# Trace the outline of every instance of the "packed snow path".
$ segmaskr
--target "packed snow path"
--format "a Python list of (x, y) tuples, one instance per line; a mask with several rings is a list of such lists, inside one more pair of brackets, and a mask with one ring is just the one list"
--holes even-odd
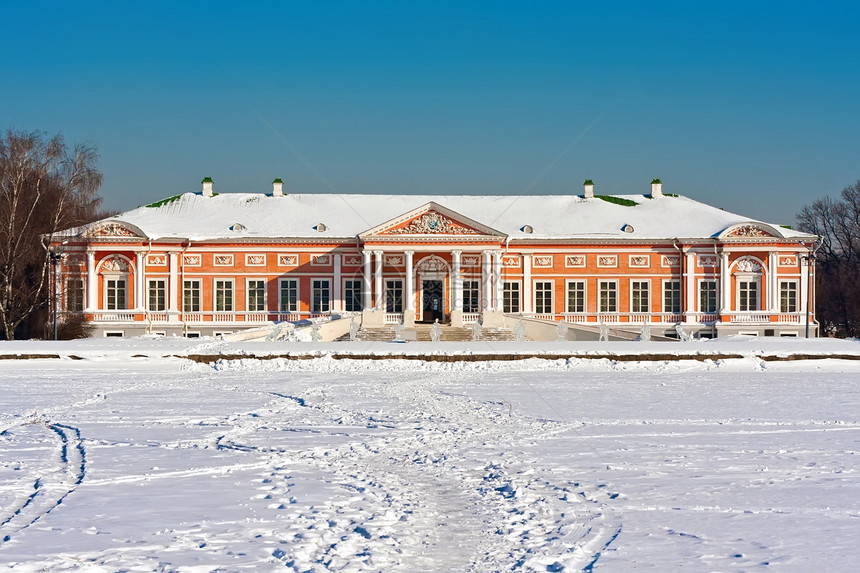
[(723, 363), (612, 363), (607, 360), (448, 364), (375, 361), (232, 361), (206, 367), (179, 359), (8, 361), (0, 375), (0, 570), (331, 571), (589, 571), (665, 570), (674, 567), (726, 571), (851, 570), (860, 553), (851, 541), (860, 533), (856, 448), (860, 429), (856, 365), (834, 361), (768, 365), (754, 359)]

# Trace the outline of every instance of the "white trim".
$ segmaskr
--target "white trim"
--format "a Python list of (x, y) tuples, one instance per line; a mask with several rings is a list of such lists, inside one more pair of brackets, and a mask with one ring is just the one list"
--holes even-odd
[[(128, 294), (129, 284), (129, 273), (112, 273), (110, 274), (102, 274), (102, 295), (102, 308), (105, 310), (132, 310), (130, 303)], [(122, 280), (124, 284), (123, 291), (124, 307), (108, 308), (108, 281), (111, 280), (117, 281)]]
[[(333, 279), (328, 276), (319, 276), (315, 277), (311, 277), (309, 285), (310, 289), (309, 308), (311, 315), (328, 313), (332, 311), (334, 299), (333, 298)], [(328, 297), (328, 309), (314, 309), (314, 281), (319, 281), (327, 283)]]
[[(555, 314), (556, 303), (555, 288), (555, 279), (539, 277), (539, 278), (532, 278), (532, 307), (534, 313), (543, 315), (550, 314)], [(550, 296), (550, 310), (546, 311), (544, 307), (538, 309), (537, 302), (537, 295), (538, 291), (537, 286), (538, 283), (551, 283)]]
[[(166, 312), (168, 308), (168, 285), (169, 281), (167, 279), (155, 277), (155, 278), (150, 277), (146, 279), (145, 299), (144, 302), (146, 310), (150, 312)], [(161, 282), (164, 295), (164, 303), (163, 308), (155, 309), (151, 308), (151, 299), (150, 295), (153, 289), (152, 282)]]
[[(653, 301), (652, 295), (651, 280), (647, 278), (632, 277), (628, 279), (629, 286), (628, 299), (628, 309), (631, 314), (650, 314), (651, 312)], [(645, 283), (647, 286), (646, 290), (648, 298), (645, 310), (633, 308), (634, 283)]]
[[(744, 273), (742, 274), (735, 274), (735, 310), (738, 312), (759, 312), (763, 310), (762, 291), (762, 275), (755, 273)], [(741, 309), (741, 282), (755, 283), (756, 299), (756, 304), (754, 308)]]
[[(629, 254), (628, 257), (628, 268), (650, 268), (651, 264), (650, 255), (646, 254)], [(634, 259), (645, 259), (645, 261), (641, 263), (639, 262), (635, 262)]]
[[(695, 307), (697, 312), (707, 314), (718, 314), (720, 311), (720, 282), (718, 277), (705, 277), (698, 279), (696, 286), (696, 294), (697, 294)], [(714, 291), (715, 293), (715, 307), (713, 311), (703, 309), (701, 303), (702, 287), (702, 283), (707, 281), (715, 283), (716, 287)]]
[[(279, 313), (290, 313), (299, 312), (301, 307), (300, 288), (300, 280), (296, 277), (278, 277), (277, 309)], [(287, 281), (295, 282), (296, 301), (295, 301), (295, 309), (286, 308), (282, 308), (282, 284)]]
[[(619, 279), (613, 279), (608, 278), (604, 279), (598, 279), (597, 284), (597, 303), (596, 308), (598, 314), (615, 313), (620, 312), (619, 307), (619, 300), (620, 296), (619, 287)], [(601, 310), (601, 302), (603, 290), (600, 283), (610, 283), (614, 285), (615, 301), (615, 308), (610, 310)]]
[[(264, 312), (268, 310), (268, 282), (266, 279), (256, 278), (245, 278), (245, 312)], [(250, 281), (259, 282), (263, 282), (263, 308), (259, 309), (255, 308), (251, 310), (250, 305)]]
[[(565, 302), (564, 306), (565, 310), (565, 313), (574, 314), (587, 313), (588, 309), (588, 281), (580, 279), (565, 279), (565, 290), (564, 288)], [(571, 310), (569, 306), (569, 299), (570, 285), (573, 284), (579, 284), (583, 285), (582, 291), (583, 293), (583, 307), (581, 311)]]
[[(200, 312), (204, 309), (203, 301), (202, 280), (201, 278), (190, 278), (186, 277), (182, 281), (180, 296), (180, 308), (182, 313), (186, 314)], [(198, 294), (198, 298), (199, 308), (195, 310), (185, 308), (185, 294), (186, 288), (185, 283), (187, 282), (196, 283), (196, 287), (192, 287), (192, 290), (197, 290)]]
[(332, 255), (329, 253), (324, 253), (326, 254), (311, 255), (310, 260), (310, 265), (319, 267), (326, 266), (331, 266), (333, 262), (332, 259)]
[(277, 253), (277, 265), (280, 267), (295, 267), (299, 266), (299, 262), (300, 258), (298, 253)]
[(565, 264), (565, 268), (582, 268), (586, 267), (587, 263), (587, 254), (565, 254), (564, 257)]
[(105, 330), (107, 331), (103, 331), (103, 337), (120, 337), (120, 338), (124, 337), (124, 331), (109, 331)]
[(618, 255), (597, 255), (597, 268), (618, 268)]
[(202, 253), (185, 253), (182, 258), (183, 267), (198, 267), (202, 266)]
[[(245, 266), (260, 266), (264, 267), (267, 266), (267, 255), (264, 253), (245, 253)], [(253, 262), (252, 259), (258, 259), (258, 262)]]
[(342, 277), (340, 282), (341, 284), (341, 306), (344, 311), (350, 312), (347, 308), (347, 288), (346, 284), (349, 280), (358, 283), (358, 293), (359, 291), (358, 303), (359, 309), (351, 312), (358, 312), (364, 309), (364, 282), (362, 277), (351, 276), (347, 277)]
[[(230, 266), (234, 266), (234, 254), (214, 253), (213, 256), (213, 266), (223, 266), (225, 267)], [(219, 263), (219, 258), (222, 259)]]
[[(231, 278), (227, 279), (223, 278), (212, 278), (212, 294), (213, 298), (211, 307), (215, 313), (223, 313), (228, 312), (232, 313), (236, 312), (236, 298), (235, 279)], [(230, 283), (230, 309), (217, 309), (217, 282)]]
[[(801, 296), (800, 281), (797, 279), (778, 279), (777, 289), (775, 294), (776, 302), (775, 309), (780, 313), (796, 313), (801, 311)], [(794, 284), (795, 286), (794, 293), (795, 291), (795, 308), (792, 310), (782, 310), (782, 288), (783, 284)]]
[(501, 310), (505, 311), (504, 310), (504, 284), (509, 283), (516, 284), (518, 288), (517, 289), (517, 306), (518, 310), (512, 312), (519, 313), (523, 313), (523, 294), (522, 279), (511, 279), (505, 280), (503, 276), (502, 281), (502, 306)]
[[(684, 308), (683, 293), (683, 282), (678, 278), (665, 278), (661, 280), (661, 302), (660, 307), (663, 314), (681, 314)], [(666, 295), (667, 291), (666, 284), (675, 282), (679, 285), (677, 290), (679, 303), (677, 312), (666, 308)]]

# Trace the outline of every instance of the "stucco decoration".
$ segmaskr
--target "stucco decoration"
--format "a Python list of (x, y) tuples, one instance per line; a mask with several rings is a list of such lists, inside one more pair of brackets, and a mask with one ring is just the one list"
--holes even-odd
[(662, 267), (674, 267), (680, 265), (680, 256), (662, 256)]
[(585, 255), (567, 255), (565, 259), (565, 267), (585, 267)]
[(461, 260), (462, 266), (467, 267), (474, 267), (479, 266), (480, 262), (480, 257), (472, 255), (464, 255)]
[(598, 267), (613, 267), (617, 266), (617, 256), (613, 255), (603, 255), (598, 257)]
[(434, 255), (421, 261), (417, 268), (420, 273), (424, 272), (428, 273), (433, 272), (442, 272), (447, 271), (447, 265), (445, 261)]
[(540, 268), (549, 268), (553, 266), (553, 255), (537, 255), (533, 257), (533, 266)]
[(650, 267), (650, 257), (646, 255), (637, 255), (635, 256), (630, 256), (629, 261), (629, 265), (632, 267)]
[(762, 272), (762, 265), (757, 261), (751, 258), (742, 258), (737, 261), (735, 265), (736, 272), (753, 272), (755, 273)]
[(730, 237), (756, 238), (763, 237), (773, 237), (772, 234), (754, 225), (741, 225), (731, 231), (728, 235)]
[(521, 263), (520, 257), (516, 256), (502, 256), (502, 267), (520, 267), (520, 261)]
[(360, 266), (362, 263), (362, 257), (358, 255), (345, 255), (343, 259), (343, 264), (346, 266)]
[(183, 260), (183, 265), (194, 266), (200, 266), (202, 261), (201, 255), (196, 254), (194, 255), (184, 255)]
[(278, 254), (278, 266), (297, 266), (299, 261), (298, 255), (292, 254)]
[(413, 220), (405, 227), (398, 229), (394, 229), (387, 232), (393, 234), (441, 234), (464, 235), (477, 235), (479, 233), (473, 229), (468, 228), (458, 224), (444, 216), (436, 212), (430, 211)]
[(716, 267), (718, 264), (718, 257), (715, 255), (699, 255), (698, 261), (699, 267)]
[(116, 256), (112, 256), (103, 261), (100, 268), (102, 272), (129, 272), (129, 266), (126, 260)]
[(385, 258), (385, 266), (390, 266), (397, 267), (404, 266), (405, 260), (402, 255), (386, 255)]
[(116, 223), (109, 223), (90, 228), (85, 234), (85, 236), (92, 237), (139, 237), (140, 235), (135, 231), (124, 225)]

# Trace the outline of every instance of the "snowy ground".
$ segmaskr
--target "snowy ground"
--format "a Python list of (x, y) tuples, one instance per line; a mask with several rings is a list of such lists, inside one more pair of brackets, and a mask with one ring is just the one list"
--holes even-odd
[[(213, 341), (130, 339), (56, 343), (0, 343), (0, 354), (59, 354), (54, 360), (0, 360), (0, 570), (25, 571), (512, 571), (855, 571), (860, 558), (860, 486), (857, 451), (860, 438), (860, 361), (831, 359), (776, 362), (761, 360), (762, 354), (860, 354), (858, 342), (735, 340), (707, 343), (582, 343), (575, 347), (544, 344), (545, 352), (718, 352), (743, 354), (741, 359), (648, 362), (572, 359), (501, 362), (435, 363), (395, 360), (250, 360), (197, 364), (170, 355), (205, 352), (226, 354), (284, 352), (283, 345), (226, 345)], [(414, 345), (343, 345), (334, 348), (375, 354), (420, 348)], [(487, 352), (489, 345), (436, 345), (442, 353)], [(332, 351), (330, 346), (293, 345), (288, 350)]]

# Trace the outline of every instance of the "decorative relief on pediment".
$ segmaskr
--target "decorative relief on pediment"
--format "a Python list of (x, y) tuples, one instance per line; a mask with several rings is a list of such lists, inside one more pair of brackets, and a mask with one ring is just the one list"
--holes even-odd
[(331, 254), (323, 254), (321, 255), (311, 255), (311, 266), (328, 266), (332, 264)]
[(533, 258), (533, 262), (532, 266), (536, 268), (551, 268), (553, 265), (553, 255), (534, 255)]
[(521, 265), (521, 258), (518, 256), (502, 256), (502, 266), (511, 268), (520, 267)]
[(116, 256), (112, 256), (104, 260), (101, 265), (101, 272), (129, 272), (129, 265), (126, 260)]
[(459, 224), (444, 216), (439, 213), (431, 211), (411, 221), (407, 226), (397, 229), (386, 231), (382, 234), (442, 234), (465, 235), (476, 235), (481, 233), (477, 231)]
[(448, 266), (444, 260), (434, 255), (433, 255), (425, 259), (424, 259), (418, 264), (417, 269), (419, 273), (423, 273), (442, 272), (447, 271)]
[(344, 266), (362, 266), (362, 257), (359, 255), (344, 255), (343, 262)]
[(797, 266), (798, 260), (796, 255), (782, 255), (778, 257), (778, 262), (779, 266), (786, 266), (788, 267), (793, 266)]
[(147, 265), (152, 266), (167, 266), (167, 256), (164, 254), (152, 254), (147, 257)]
[(278, 254), (278, 266), (286, 266), (290, 267), (294, 266), (298, 266), (298, 262), (299, 258), (297, 254)]
[(115, 223), (109, 223), (91, 229), (87, 231), (86, 235), (90, 237), (138, 237), (139, 235), (125, 226)]
[(597, 262), (599, 267), (617, 267), (617, 255), (599, 255)]
[(735, 270), (738, 272), (743, 272), (760, 273), (763, 269), (761, 264), (757, 261), (751, 258), (743, 258), (736, 261), (735, 266)]
[(399, 267), (404, 266), (405, 260), (403, 255), (386, 255), (384, 258), (384, 265), (392, 267)]
[(661, 267), (676, 267), (680, 265), (680, 256), (661, 256)]
[(233, 266), (234, 262), (234, 258), (232, 254), (215, 254), (214, 257), (214, 266)]
[(646, 255), (631, 255), (629, 258), (629, 266), (631, 267), (646, 268), (650, 266), (650, 256)]
[(773, 235), (754, 225), (741, 225), (730, 232), (727, 236), (734, 237), (752, 238), (765, 237), (772, 237)]
[(465, 267), (475, 267), (479, 266), (480, 258), (478, 255), (464, 255), (461, 259), (461, 265)]
[(698, 267), (714, 267), (718, 266), (718, 259), (717, 255), (698, 255)]
[(266, 254), (246, 254), (246, 266), (266, 266)]
[(202, 260), (202, 256), (199, 254), (192, 254), (188, 255), (183, 255), (183, 265), (188, 266), (201, 266)]
[(586, 255), (565, 255), (565, 266), (569, 268), (580, 267), (585, 267), (586, 263)]

